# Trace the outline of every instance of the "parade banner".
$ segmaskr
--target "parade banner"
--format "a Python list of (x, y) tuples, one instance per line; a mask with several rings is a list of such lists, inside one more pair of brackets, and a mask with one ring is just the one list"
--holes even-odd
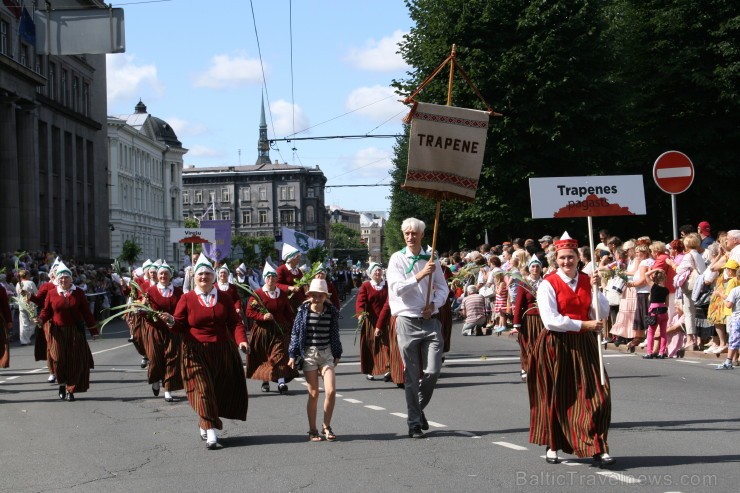
[(200, 221), (200, 226), (207, 228), (213, 228), (215, 231), (215, 241), (203, 245), (203, 252), (208, 258), (219, 261), (229, 257), (231, 254), (231, 230), (232, 224), (231, 220), (210, 220), (206, 221)]
[(480, 177), (486, 143), (489, 116), (489, 112), (451, 106), (444, 106), (418, 102), (411, 116), (411, 124), (407, 172), (405, 183), (401, 186), (407, 190), (437, 200), (451, 200), (474, 201)]
[(529, 178), (532, 218), (562, 218), (585, 217), (618, 216), (645, 215), (646, 211), (643, 177), (639, 175), (625, 175), (621, 176), (601, 176), (534, 178)]
[[(313, 238), (304, 233), (286, 227), (282, 227), (282, 242), (297, 248), (303, 254), (307, 253), (309, 250), (323, 245), (324, 241)], [(283, 248), (281, 244), (279, 248)]]

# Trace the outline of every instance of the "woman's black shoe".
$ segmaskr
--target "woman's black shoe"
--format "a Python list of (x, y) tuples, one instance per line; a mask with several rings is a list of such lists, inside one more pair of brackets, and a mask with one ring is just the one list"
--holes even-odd
[(658, 356), (650, 353), (648, 353), (642, 356), (643, 359), (653, 359), (657, 357)]
[(547, 456), (547, 452), (551, 451), (549, 447), (546, 447), (546, 456), (545, 456), (547, 464), (558, 464), (560, 461), (559, 457), (549, 457)]
[(66, 398), (66, 385), (59, 385), (58, 390), (59, 397), (62, 401), (63, 400)]
[(261, 386), (261, 391), (264, 393), (266, 393), (270, 391), (270, 387), (268, 382), (263, 382)]
[(69, 392), (66, 397), (66, 400), (70, 402), (76, 401), (73, 393), (71, 392)]
[(615, 458), (608, 456), (603, 458), (603, 454), (595, 454), (593, 457), (594, 465), (603, 468), (608, 467), (612, 465), (616, 462)]
[(288, 386), (284, 383), (279, 383), (278, 386), (278, 392), (281, 394), (286, 394), (288, 391)]

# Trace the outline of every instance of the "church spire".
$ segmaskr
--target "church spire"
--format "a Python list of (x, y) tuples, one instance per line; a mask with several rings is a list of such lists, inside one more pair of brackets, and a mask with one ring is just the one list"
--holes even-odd
[(267, 127), (265, 115), (264, 96), (263, 94), (261, 105), (261, 113), (259, 130), (258, 153), (258, 157), (255, 165), (270, 164), (269, 148), (269, 144), (267, 136)]

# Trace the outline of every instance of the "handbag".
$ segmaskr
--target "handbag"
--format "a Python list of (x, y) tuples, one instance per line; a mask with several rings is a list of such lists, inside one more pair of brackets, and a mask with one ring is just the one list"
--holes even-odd
[(651, 311), (647, 316), (645, 319), (645, 323), (649, 326), (655, 326), (657, 323), (657, 315)]
[(626, 285), (625, 281), (621, 278), (617, 276), (614, 276), (608, 280), (606, 287), (605, 295), (608, 301), (610, 306), (619, 306), (621, 300), (623, 291)]

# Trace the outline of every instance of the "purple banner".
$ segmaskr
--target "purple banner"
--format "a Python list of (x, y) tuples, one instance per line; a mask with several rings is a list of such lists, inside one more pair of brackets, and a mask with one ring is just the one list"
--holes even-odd
[(229, 257), (231, 254), (231, 220), (207, 220), (205, 221), (200, 221), (200, 228), (211, 228), (215, 229), (216, 239), (215, 245), (211, 243), (203, 243), (203, 249), (204, 253), (208, 258), (219, 261)]

